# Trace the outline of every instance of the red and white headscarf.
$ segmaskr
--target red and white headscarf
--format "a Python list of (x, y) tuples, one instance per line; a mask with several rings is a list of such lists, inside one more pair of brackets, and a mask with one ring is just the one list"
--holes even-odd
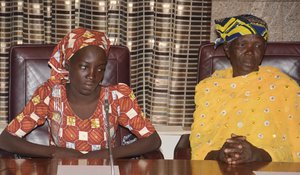
[(54, 49), (50, 57), (50, 59), (48, 63), (52, 69), (51, 70), (50, 83), (53, 84), (63, 84), (64, 80), (68, 75), (68, 71), (65, 68), (65, 61), (70, 59), (77, 51), (85, 47), (90, 45), (94, 45), (99, 47), (103, 49), (106, 53), (107, 57), (110, 47), (110, 42), (105, 33), (93, 30), (81, 28), (78, 28), (73, 30), (64, 37), (57, 45)]

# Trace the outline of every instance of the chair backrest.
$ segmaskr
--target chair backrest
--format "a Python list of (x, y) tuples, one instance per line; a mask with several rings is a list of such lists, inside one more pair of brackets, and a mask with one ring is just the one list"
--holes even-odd
[[(269, 65), (278, 68), (291, 77), (295, 80), (300, 84), (300, 42), (274, 42), (269, 44), (268, 42), (262, 65)], [(214, 71), (226, 68), (231, 66), (230, 63), (225, 54), (222, 46), (220, 46), (215, 50), (212, 43), (207, 43), (209, 44), (204, 44), (200, 46), (199, 50), (198, 67), (198, 82), (210, 76)]]
[[(19, 113), (20, 113), (25, 105), (30, 99), (35, 89), (41, 84), (49, 78), (50, 73), (50, 69), (48, 65), (48, 61), (51, 54), (53, 50), (55, 45), (33, 44), (28, 44), (24, 45), (20, 45), (12, 46), (10, 50), (10, 72), (9, 95), (9, 113), (8, 120), (10, 121)], [(130, 85), (130, 53), (127, 47), (121, 46), (112, 46), (109, 53), (108, 60), (108, 64), (107, 64), (103, 82), (101, 82), (105, 85), (113, 85), (121, 82)], [(47, 126), (42, 126), (29, 134), (25, 137), (28, 141), (45, 145), (49, 144)], [(116, 140), (116, 144), (120, 144), (120, 138)], [(119, 131), (122, 132), (127, 132), (125, 131)]]

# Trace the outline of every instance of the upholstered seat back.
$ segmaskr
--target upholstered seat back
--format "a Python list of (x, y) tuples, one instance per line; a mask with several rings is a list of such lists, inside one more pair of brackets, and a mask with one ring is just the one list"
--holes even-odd
[[(276, 42), (272, 43), (268, 43), (267, 48), (261, 65), (268, 65), (276, 67), (280, 69), (294, 79), (300, 84), (300, 42), (296, 43), (291, 43)], [(214, 71), (226, 68), (231, 66), (230, 63), (225, 54), (222, 46), (220, 46), (215, 50), (213, 46), (213, 42), (208, 44), (200, 45), (199, 53), (198, 66), (198, 82), (205, 78), (210, 76)]]
[[(34, 91), (37, 87), (48, 79), (50, 74), (50, 69), (48, 65), (48, 61), (55, 45), (29, 44), (26, 45), (21, 45), (13, 46), (10, 51), (10, 73), (9, 96), (9, 113), (8, 120), (11, 121), (15, 116), (21, 112), (23, 108), (30, 99)], [(112, 46), (109, 53), (104, 79), (102, 83), (105, 85), (112, 85), (116, 84), (120, 82), (130, 85), (130, 57), (128, 48), (123, 46)], [(47, 145), (49, 140), (48, 139), (48, 133), (45, 125), (35, 130), (26, 136), (26, 139), (32, 142)], [(117, 143), (118, 141), (121, 139), (117, 139)]]

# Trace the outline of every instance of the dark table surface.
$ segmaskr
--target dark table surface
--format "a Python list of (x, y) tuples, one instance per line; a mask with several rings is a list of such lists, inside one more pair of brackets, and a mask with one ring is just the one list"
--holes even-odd
[[(277, 162), (267, 163), (252, 163), (235, 166), (232, 166), (214, 161), (179, 160), (146, 160), (142, 159), (138, 160), (130, 159), (121, 159), (119, 160), (115, 160), (115, 164), (119, 166), (120, 171), (120, 175), (169, 175), (187, 175), (191, 174), (196, 175), (220, 175), (224, 174), (233, 175), (252, 175), (254, 170), (265, 171), (275, 171), (300, 172), (300, 163), (281, 163)], [(91, 166), (96, 165), (107, 165), (109, 164), (107, 160), (95, 159), (28, 159), (18, 159), (0, 158), (0, 175), (44, 175), (46, 174), (57, 175), (57, 165), (87, 165)]]

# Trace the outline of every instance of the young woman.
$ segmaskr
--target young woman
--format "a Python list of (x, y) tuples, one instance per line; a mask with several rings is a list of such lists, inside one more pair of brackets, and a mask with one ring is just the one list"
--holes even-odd
[[(117, 147), (113, 147), (112, 151), (114, 158), (118, 158), (135, 156), (160, 148), (161, 141), (153, 126), (149, 120), (145, 118), (131, 89), (126, 85), (121, 83), (113, 86), (105, 87), (101, 85), (104, 75), (110, 43), (105, 34), (100, 32), (81, 28), (72, 31), (63, 38), (55, 48), (50, 58), (49, 64), (51, 68), (51, 75), (47, 82), (38, 87), (31, 99), (26, 105), (21, 113), (12, 121), (9, 124), (0, 136), (0, 148), (12, 152), (30, 156), (47, 157), (51, 157), (105, 158), (109, 157), (107, 149), (105, 110), (108, 109), (109, 116), (110, 134), (112, 137), (111, 144), (114, 145), (115, 139), (114, 134), (119, 125), (126, 127), (135, 135), (139, 138), (136, 142), (128, 145)], [(40, 125), (44, 125), (45, 121), (49, 123), (49, 140), (50, 146), (44, 146), (35, 144), (25, 141), (22, 137)], [(104, 108), (109, 104), (108, 108)]]

